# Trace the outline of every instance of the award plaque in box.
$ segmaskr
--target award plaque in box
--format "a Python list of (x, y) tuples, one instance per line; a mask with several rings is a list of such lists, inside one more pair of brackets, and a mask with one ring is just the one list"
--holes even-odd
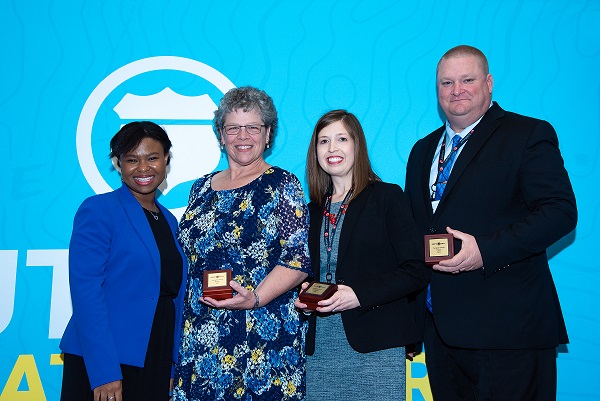
[(233, 297), (232, 288), (228, 285), (232, 278), (232, 270), (207, 270), (209, 271), (204, 271), (203, 280), (202, 296), (212, 298), (216, 300), (221, 300), (231, 298)]
[(453, 241), (454, 239), (452, 234), (433, 234), (424, 236), (425, 258), (425, 264), (432, 265), (442, 260), (451, 259), (454, 255), (454, 245)]
[(331, 284), (319, 282), (312, 282), (299, 296), (299, 301), (307, 305), (307, 310), (316, 310), (319, 301), (327, 299), (333, 295), (337, 291), (338, 287), (336, 284)]

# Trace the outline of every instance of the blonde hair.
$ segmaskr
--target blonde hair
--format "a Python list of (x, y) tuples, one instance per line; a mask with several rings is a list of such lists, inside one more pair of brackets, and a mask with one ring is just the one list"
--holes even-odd
[(437, 65), (436, 72), (439, 72), (439, 68), (442, 61), (452, 58), (471, 56), (475, 57), (479, 64), (485, 75), (489, 75), (489, 68), (488, 61), (486, 57), (483, 52), (476, 48), (468, 45), (459, 45), (449, 50), (442, 56)]

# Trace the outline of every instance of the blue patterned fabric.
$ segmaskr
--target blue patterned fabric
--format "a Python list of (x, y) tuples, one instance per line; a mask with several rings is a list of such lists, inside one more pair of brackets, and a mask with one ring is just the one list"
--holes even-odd
[(441, 200), (444, 191), (452, 169), (455, 160), (458, 154), (458, 145), (461, 140), (461, 136), (456, 134), (452, 139), (452, 145), (449, 151), (448, 159), (443, 169), (440, 173), (438, 179), (436, 183), (435, 198), (434, 200)]
[(306, 328), (293, 304), (298, 295), (296, 290), (290, 290), (263, 307), (253, 310), (232, 311), (209, 308), (198, 300), (202, 293), (203, 270), (232, 269), (234, 280), (249, 289), (254, 289), (277, 264), (309, 273), (310, 265), (307, 243), (308, 227), (308, 210), (300, 183), (294, 175), (274, 166), (251, 183), (237, 189), (217, 191), (211, 190), (212, 173), (196, 181), (192, 188), (188, 207), (179, 226), (178, 238), (189, 261), (188, 289), (183, 315), (183, 325), (179, 364), (176, 368), (174, 400), (303, 400), (305, 393), (305, 364), (304, 343)]

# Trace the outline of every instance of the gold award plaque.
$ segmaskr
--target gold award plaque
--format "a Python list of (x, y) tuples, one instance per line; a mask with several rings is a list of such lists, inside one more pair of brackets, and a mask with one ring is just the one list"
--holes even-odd
[(321, 295), (325, 293), (325, 291), (331, 286), (328, 284), (315, 282), (304, 292), (307, 294)]
[(452, 234), (433, 234), (424, 236), (425, 263), (431, 265), (435, 264), (439, 261), (449, 259), (454, 256), (454, 239)]
[(438, 257), (449, 256), (449, 246), (448, 242), (449, 242), (447, 238), (438, 238), (434, 239), (429, 239), (429, 252), (430, 256)]
[(299, 301), (307, 305), (307, 310), (316, 310), (319, 301), (330, 298), (333, 294), (337, 291), (338, 287), (336, 284), (332, 284), (319, 282), (312, 282), (306, 289), (306, 290), (300, 293), (299, 297)]
[(203, 272), (203, 281), (202, 296), (208, 297), (219, 300), (227, 299), (233, 297), (233, 293), (232, 289), (229, 285), (229, 283), (232, 279), (232, 270), (208, 270)]
[(207, 286), (208, 288), (215, 287), (219, 287), (223, 286), (228, 285), (227, 277), (227, 273), (226, 272), (222, 272), (210, 273), (209, 271), (208, 275)]

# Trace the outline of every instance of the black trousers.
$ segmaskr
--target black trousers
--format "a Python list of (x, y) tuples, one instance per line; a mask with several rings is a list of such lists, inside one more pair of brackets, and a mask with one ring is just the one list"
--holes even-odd
[[(169, 381), (148, 381), (145, 377), (143, 368), (121, 364), (121, 368), (123, 379), (123, 401), (167, 401), (169, 398)], [(80, 355), (64, 354), (64, 360), (63, 377), (61, 395), (60, 401), (94, 401), (93, 394), (83, 359)]]
[[(172, 366), (173, 336), (173, 330), (175, 323), (175, 311), (172, 299), (167, 296), (160, 296), (158, 303), (150, 335), (148, 347), (143, 367), (121, 364), (123, 401), (165, 401), (169, 400), (170, 379)], [(93, 401), (93, 394), (83, 358), (80, 356), (64, 353), (63, 380), (60, 401)]]
[(556, 349), (479, 350), (450, 347), (440, 337), (431, 314), (427, 313), (424, 343), (426, 364), (433, 397), (435, 401), (505, 401), (555, 401), (557, 380), (556, 361)]

